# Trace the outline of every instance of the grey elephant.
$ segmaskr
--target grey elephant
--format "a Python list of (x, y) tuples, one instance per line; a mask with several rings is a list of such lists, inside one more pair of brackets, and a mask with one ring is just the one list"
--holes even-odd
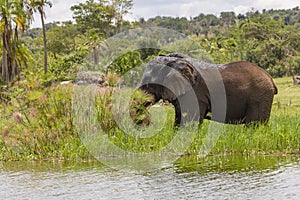
[(156, 103), (161, 99), (169, 101), (175, 107), (175, 124), (179, 125), (192, 120), (201, 122), (205, 119), (209, 119), (220, 122), (234, 124), (239, 124), (256, 122), (267, 123), (269, 119), (274, 95), (277, 94), (277, 88), (269, 74), (261, 68), (256, 65), (246, 61), (240, 61), (222, 65), (213, 64), (202, 62), (185, 55), (177, 53), (173, 53), (165, 55), (161, 55), (155, 58), (148, 63), (144, 72), (139, 88), (146, 93), (153, 96), (153, 102), (145, 102), (146, 106)]

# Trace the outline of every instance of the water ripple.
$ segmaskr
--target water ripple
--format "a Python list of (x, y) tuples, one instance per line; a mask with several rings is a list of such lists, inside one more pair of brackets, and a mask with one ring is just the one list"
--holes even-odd
[(113, 171), (98, 164), (73, 164), (69, 163), (65, 164), (49, 163), (38, 164), (18, 163), (4, 163), (0, 164), (0, 199), (116, 199), (263, 199), (300, 199), (300, 171), (299, 158), (295, 157), (291, 158), (265, 157), (267, 158), (231, 158), (215, 157), (202, 160), (193, 159), (180, 162), (171, 167), (156, 171), (140, 173), (134, 172), (129, 173), (117, 171)]

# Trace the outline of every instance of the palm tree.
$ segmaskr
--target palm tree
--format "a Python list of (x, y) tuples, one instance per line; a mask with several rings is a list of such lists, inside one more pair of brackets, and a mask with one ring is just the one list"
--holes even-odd
[(17, 57), (17, 52), (18, 32), (19, 30), (24, 31), (26, 25), (28, 21), (28, 16), (26, 11), (24, 8), (24, 4), (23, 0), (13, 0), (15, 1), (7, 0), (2, 0), (0, 6), (0, 27), (2, 39), (2, 59), (1, 63), (2, 67), (1, 73), (2, 77), (2, 80), (6, 83), (10, 82), (16, 76), (18, 72)]
[(38, 11), (40, 15), (42, 24), (43, 37), (44, 49), (44, 73), (46, 74), (48, 70), (47, 63), (47, 41), (46, 37), (45, 20), (44, 22), (45, 16), (44, 7), (48, 5), (50, 7), (52, 7), (52, 3), (50, 1), (46, 0), (30, 0), (30, 10), (35, 12)]

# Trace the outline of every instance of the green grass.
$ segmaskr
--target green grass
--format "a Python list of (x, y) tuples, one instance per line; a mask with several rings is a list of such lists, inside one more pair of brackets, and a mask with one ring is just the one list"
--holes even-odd
[[(14, 160), (53, 159), (90, 159), (89, 149), (86, 148), (86, 143), (82, 142), (83, 136), (79, 137), (74, 125), (72, 109), (72, 96), (74, 91), (72, 86), (55, 86), (50, 88), (42, 90), (42, 92), (20, 92), (9, 103), (5, 103), (0, 104), (0, 111), (1, 115), (0, 124), (0, 160)], [(212, 155), (245, 155), (280, 154), (299, 153), (300, 145), (300, 86), (294, 86), (291, 78), (280, 78), (274, 80), (278, 88), (279, 94), (275, 96), (270, 120), (267, 125), (260, 125), (256, 127), (247, 127), (243, 125), (223, 125), (221, 133), (214, 148), (208, 153)], [(108, 97), (112, 94), (104, 90), (97, 96), (97, 104), (95, 108), (96, 112), (96, 119), (91, 119), (97, 122), (105, 131), (100, 134), (105, 134), (114, 145), (128, 152), (148, 153), (159, 150), (171, 143), (178, 132), (173, 128), (174, 116), (174, 112), (173, 108), (169, 106), (157, 107), (151, 109), (151, 121), (159, 126), (140, 126), (139, 131), (130, 131), (129, 134), (119, 129), (110, 112), (110, 105), (111, 101)], [(207, 132), (210, 125), (210, 121), (204, 120), (199, 129), (192, 132), (187, 132), (186, 137), (181, 136), (180, 140), (187, 140), (193, 136), (192, 142), (184, 153), (188, 155), (197, 155), (202, 152)], [(140, 108), (138, 113), (147, 116), (148, 112)], [(172, 146), (180, 148), (182, 141)]]
[(282, 108), (290, 108), (290, 110), (299, 111), (300, 103), (300, 86), (298, 85), (293, 85), (293, 83), (292, 78), (288, 77), (284, 77), (286, 78), (279, 78), (275, 79), (275, 84), (277, 85), (278, 89), (278, 93), (279, 94), (275, 95), (274, 104)]
[(1, 112), (0, 128), (1, 132), (0, 137), (0, 160), (30, 160), (54, 158), (61, 159), (74, 159), (86, 157), (89, 155), (74, 129), (74, 126), (72, 122), (71, 103), (72, 92), (73, 88), (70, 86), (55, 86), (44, 90), (38, 95), (32, 95), (32, 91), (29, 92), (25, 90), (20, 92), (13, 98), (11, 100), (8, 104), (1, 104), (0, 110)]
[[(279, 93), (275, 97), (270, 120), (267, 125), (263, 125), (246, 127), (245, 125), (224, 125), (218, 141), (210, 153), (211, 154), (244, 154), (248, 155), (267, 154), (275, 154), (298, 153), (300, 148), (300, 125), (299, 121), (300, 117), (300, 86), (294, 86), (291, 78), (281, 78), (275, 80)], [(168, 144), (172, 139), (176, 133), (172, 127), (172, 118), (174, 118), (173, 110), (168, 106), (167, 109), (171, 118), (166, 122), (167, 126), (155, 134), (155, 136), (144, 139), (137, 139), (117, 129), (113, 131), (111, 139), (118, 146), (129, 151), (146, 152), (160, 149)], [(202, 149), (210, 122), (205, 120), (204, 122), (194, 135), (195, 137), (193, 142), (190, 147), (185, 153), (191, 155), (196, 155), (200, 153)], [(161, 109), (157, 109), (153, 117), (157, 117), (156, 121), (159, 121), (159, 117), (162, 116)]]
[(275, 95), (270, 120), (267, 125), (261, 125), (257, 127), (246, 127), (242, 125), (226, 125), (224, 133), (220, 137), (215, 147), (212, 152), (214, 154), (255, 154), (298, 153), (300, 149), (300, 86), (294, 86), (291, 78), (287, 77), (288, 78), (281, 78), (275, 79), (275, 84), (277, 85), (279, 93)]

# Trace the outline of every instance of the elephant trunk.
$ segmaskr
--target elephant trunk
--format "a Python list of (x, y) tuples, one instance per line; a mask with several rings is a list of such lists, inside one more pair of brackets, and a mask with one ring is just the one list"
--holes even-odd
[(148, 85), (143, 85), (139, 87), (140, 90), (146, 94), (149, 98), (144, 102), (144, 106), (148, 107), (149, 106), (154, 104), (159, 101), (162, 97), (161, 96), (160, 88), (158, 86), (147, 84)]

